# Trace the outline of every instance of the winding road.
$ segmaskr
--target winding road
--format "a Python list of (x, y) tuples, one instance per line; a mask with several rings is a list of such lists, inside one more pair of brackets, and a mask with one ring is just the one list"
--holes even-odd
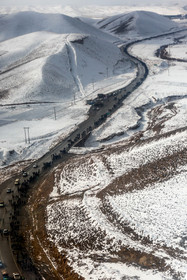
[[(53, 167), (57, 159), (63, 158), (64, 154), (68, 152), (71, 147), (78, 145), (81, 141), (84, 142), (92, 130), (101, 125), (106, 119), (109, 116), (117, 110), (123, 103), (124, 99), (143, 83), (148, 74), (148, 69), (145, 63), (139, 59), (131, 55), (128, 51), (129, 47), (140, 42), (174, 34), (186, 30), (186, 29), (181, 30), (151, 37), (133, 42), (121, 47), (121, 51), (125, 53), (126, 57), (130, 59), (133, 64), (137, 67), (137, 74), (135, 79), (127, 86), (119, 90), (111, 92), (104, 96), (99, 101), (101, 106), (92, 105), (89, 110), (87, 120), (78, 125), (74, 131), (34, 163), (37, 167), (37, 168), (32, 165), (34, 164), (29, 165), (25, 170), (29, 175), (23, 178), (22, 174), (18, 174), (18, 178), (20, 179), (20, 187), (30, 183), (35, 176), (38, 176), (37, 171), (41, 175), (45, 170), (45, 169)], [(37, 279), (33, 271), (22, 271), (15, 261), (16, 257), (12, 253), (10, 236), (5, 236), (1, 233), (0, 240), (1, 238), (0, 247), (0, 259), (2, 260), (4, 267), (11, 276), (13, 272), (20, 271), (27, 279), (32, 280)], [(3, 188), (0, 189), (0, 197), (5, 203), (5, 207), (0, 207), (0, 226), (1, 230), (5, 229), (11, 230), (10, 224), (12, 212), (15, 211), (10, 201), (16, 196), (18, 201), (20, 195), (17, 186), (11, 185), (12, 193), (8, 194), (5, 189), (10, 186), (5, 183)]]

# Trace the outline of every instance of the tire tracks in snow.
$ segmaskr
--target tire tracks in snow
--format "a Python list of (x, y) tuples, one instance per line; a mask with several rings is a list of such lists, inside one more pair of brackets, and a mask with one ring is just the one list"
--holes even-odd
[(85, 93), (84, 88), (78, 74), (77, 67), (78, 66), (77, 61), (77, 56), (75, 48), (74, 48), (72, 43), (69, 40), (69, 34), (66, 38), (66, 44), (68, 56), (69, 57), (70, 69), (71, 72), (76, 85), (77, 85), (77, 87), (83, 98), (84, 96), (85, 98)]

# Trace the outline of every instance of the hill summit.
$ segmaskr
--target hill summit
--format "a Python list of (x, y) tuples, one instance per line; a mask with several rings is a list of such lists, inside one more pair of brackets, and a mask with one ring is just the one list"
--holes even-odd
[(177, 27), (178, 27), (177, 23), (176, 23), (165, 17), (161, 15), (152, 12), (142, 11), (134, 11), (136, 12), (131, 12), (126, 14), (114, 15), (116, 16), (109, 17), (98, 22), (97, 25), (100, 29), (103, 29), (108, 32), (121, 36), (125, 35), (130, 32), (130, 33), (134, 33), (135, 35), (143, 37), (148, 36), (152, 36), (163, 33), (168, 32)]

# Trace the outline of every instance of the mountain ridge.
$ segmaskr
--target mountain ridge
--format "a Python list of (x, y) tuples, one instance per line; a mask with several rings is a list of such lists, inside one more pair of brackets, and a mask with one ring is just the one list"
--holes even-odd
[(132, 32), (139, 36), (145, 37), (146, 36), (156, 35), (167, 32), (173, 29), (178, 27), (178, 25), (174, 22), (163, 16), (156, 13), (145, 11), (136, 11), (134, 12), (129, 12), (131, 13), (117, 15), (110, 17), (107, 18), (97, 22), (96, 26), (103, 30), (108, 31), (106, 32), (120, 36), (122, 36), (126, 35), (130, 32)]

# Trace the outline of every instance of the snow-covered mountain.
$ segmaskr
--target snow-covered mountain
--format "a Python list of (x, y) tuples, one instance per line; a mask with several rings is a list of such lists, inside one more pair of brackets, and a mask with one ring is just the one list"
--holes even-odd
[(174, 22), (163, 16), (152, 12), (142, 11), (137, 11), (133, 12), (129, 12), (131, 13), (117, 15), (110, 17), (107, 18), (98, 22), (97, 25), (99, 28), (108, 32), (115, 34), (119, 36), (126, 36), (129, 32), (141, 37), (152, 36), (166, 32), (168, 32), (177, 27), (178, 25)]
[[(4, 41), (11, 38), (34, 32), (43, 31), (51, 32), (57, 34), (81, 33), (82, 34), (91, 34), (96, 36), (102, 38), (102, 33), (98, 29), (91, 26), (83, 22), (78, 18), (65, 15), (61, 14), (52, 14), (48, 13), (48, 14), (29, 11), (24, 12), (20, 12), (11, 14), (3, 15), (0, 19), (0, 41)], [(112, 37), (109, 35), (105, 36), (105, 40), (109, 40), (112, 41)]]
[(125, 73), (129, 65), (124, 59), (119, 49), (112, 43), (117, 39), (110, 35), (106, 34), (92, 26), (83, 22), (79, 19), (59, 14), (44, 14), (33, 12), (23, 12), (9, 15), (0, 18), (0, 54), (1, 88), (0, 86), (1, 97), (6, 99), (8, 96), (8, 102), (21, 102), (33, 99), (41, 100), (45, 99), (50, 100), (66, 100), (79, 99), (90, 94), (89, 85), (102, 80), (108, 75), (115, 75), (121, 68), (121, 73)]
[[(118, 40), (115, 36), (125, 35), (128, 31), (132, 31), (135, 36), (145, 36), (159, 34), (168, 31), (178, 26), (177, 24), (164, 17), (154, 13), (141, 11), (110, 17), (99, 22), (95, 27), (76, 18), (61, 14), (39, 13), (32, 11), (3, 15), (0, 19), (0, 66), (1, 76), (0, 95), (3, 103), (20, 102), (34, 100), (38, 100), (59, 101), (80, 99), (90, 94), (94, 87), (94, 83), (102, 81), (108, 77), (114, 76), (129, 71), (130, 64), (125, 61), (123, 56), (118, 49), (113, 43)], [(113, 32), (114, 36), (103, 31)]]

